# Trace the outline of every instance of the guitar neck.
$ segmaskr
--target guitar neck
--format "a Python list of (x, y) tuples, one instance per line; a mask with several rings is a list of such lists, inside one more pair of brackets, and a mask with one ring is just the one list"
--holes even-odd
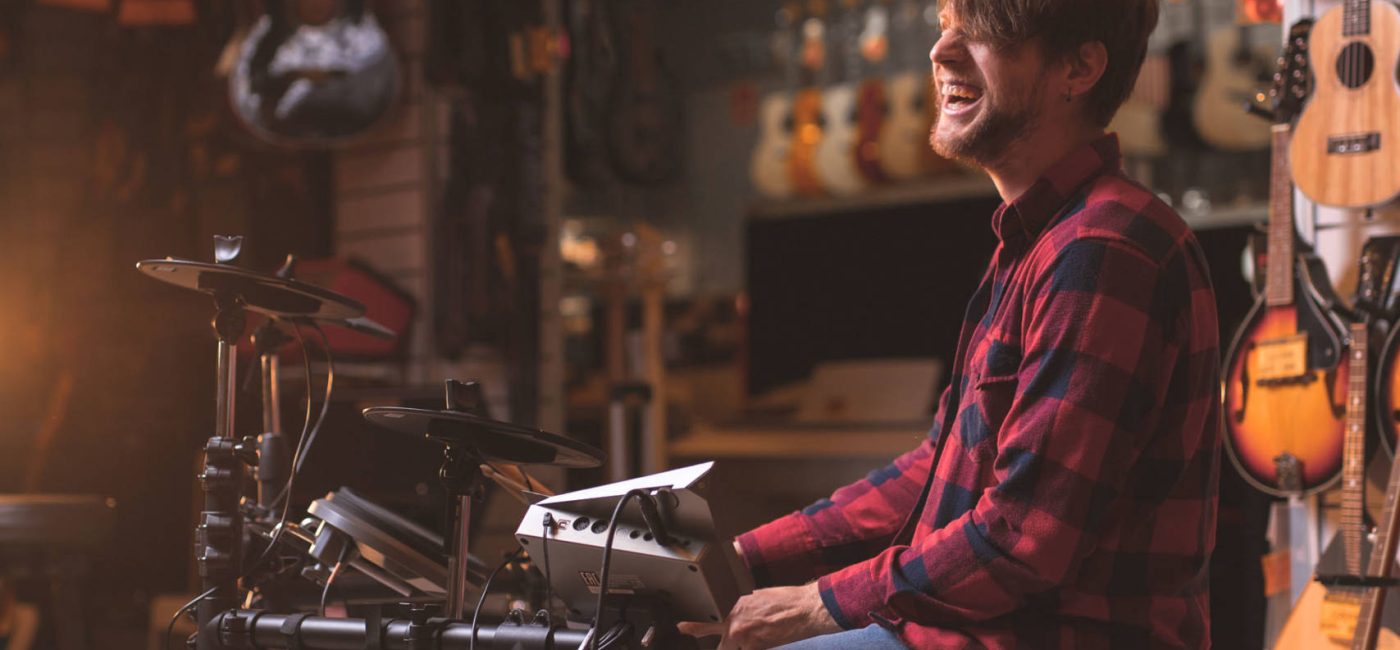
[(1343, 12), (1343, 35), (1347, 37), (1355, 37), (1369, 35), (1371, 31), (1370, 10), (1370, 0), (1346, 0)]
[(1291, 139), (1290, 127), (1286, 124), (1275, 124), (1272, 131), (1272, 143), (1268, 243), (1268, 256), (1266, 274), (1266, 301), (1269, 306), (1287, 306), (1294, 302), (1294, 286), (1292, 270), (1295, 247), (1295, 235), (1293, 221), (1293, 189), (1290, 180), (1289, 156), (1288, 151)]
[(1367, 377), (1368, 326), (1364, 323), (1353, 323), (1350, 328), (1351, 343), (1349, 348), (1348, 383), (1344, 453), (1342, 509), (1342, 530), (1347, 574), (1361, 575), (1361, 540), (1364, 533), (1364, 459)]

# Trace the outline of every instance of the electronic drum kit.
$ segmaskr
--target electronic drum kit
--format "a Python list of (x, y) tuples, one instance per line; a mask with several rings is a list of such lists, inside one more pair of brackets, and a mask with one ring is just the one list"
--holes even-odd
[[(448, 380), (443, 410), (383, 406), (364, 409), (364, 418), (384, 431), (441, 444), (444, 454), (439, 476), (450, 504), (445, 537), (344, 487), (310, 503), (304, 519), (290, 521), (293, 482), (316, 430), (293, 444), (279, 432), (278, 351), (289, 339), (283, 329), (335, 325), (386, 338), (395, 334), (365, 318), (365, 307), (353, 299), (295, 279), (293, 258), (275, 273), (261, 273), (232, 265), (242, 250), (242, 237), (216, 237), (214, 263), (167, 258), (137, 262), (137, 269), (157, 280), (212, 296), (218, 353), (215, 430), (205, 447), (205, 464), (200, 475), (205, 501), (196, 526), (195, 554), (204, 592), (188, 605), (199, 625), (188, 646), (197, 650), (228, 648), (585, 648), (696, 647), (675, 632), (676, 620), (719, 620), (751, 586), (726, 537), (715, 533), (706, 497), (707, 464), (556, 496), (526, 491), (523, 498), (533, 504), (515, 537), (522, 549), (496, 569), (510, 567), (510, 590), (538, 611), (513, 610), (501, 624), (481, 625), (477, 615), (495, 572), (469, 552), (471, 510), (489, 478), (515, 488), (500, 464), (588, 468), (603, 464), (604, 452), (570, 438), (490, 418), (479, 384)], [(262, 371), (263, 434), (241, 438), (234, 429), (237, 346), (246, 326), (246, 311), (267, 317), (251, 338)], [(364, 619), (326, 617), (325, 600), (333, 579), (339, 600), (363, 606)], [(257, 497), (248, 498), (246, 469), (256, 478)], [(383, 619), (382, 609), (408, 608), (400, 618)], [(629, 572), (607, 576), (607, 559)], [(606, 590), (593, 567), (601, 560)], [(558, 608), (550, 595), (570, 594)], [(540, 545), (540, 558), (529, 556)]]

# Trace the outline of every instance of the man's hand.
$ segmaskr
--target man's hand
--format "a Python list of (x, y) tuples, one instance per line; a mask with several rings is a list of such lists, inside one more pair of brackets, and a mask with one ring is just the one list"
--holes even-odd
[(841, 631), (826, 609), (820, 598), (816, 581), (802, 586), (761, 589), (739, 599), (723, 623), (679, 623), (679, 630), (685, 634), (698, 637), (721, 635), (720, 650), (762, 650), (812, 637)]

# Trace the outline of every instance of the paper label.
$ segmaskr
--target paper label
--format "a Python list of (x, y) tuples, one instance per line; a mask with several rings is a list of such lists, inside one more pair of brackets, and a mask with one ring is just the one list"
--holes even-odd
[(1264, 381), (1297, 378), (1307, 373), (1307, 336), (1305, 332), (1289, 337), (1264, 340), (1259, 342), (1255, 351), (1255, 379)]
[[(627, 574), (609, 574), (609, 593), (631, 594), (646, 588), (645, 584), (639, 575)], [(598, 573), (591, 571), (580, 571), (579, 575), (590, 593), (598, 594), (600, 588), (600, 579)]]
[(1264, 580), (1264, 593), (1267, 598), (1289, 591), (1291, 581), (1290, 553), (1286, 550), (1280, 550), (1262, 556), (1261, 563)]
[(1318, 623), (1320, 632), (1329, 639), (1345, 643), (1349, 643), (1354, 635), (1361, 607), (1361, 599), (1351, 594), (1337, 594), (1329, 593), (1324, 599), (1319, 612)]

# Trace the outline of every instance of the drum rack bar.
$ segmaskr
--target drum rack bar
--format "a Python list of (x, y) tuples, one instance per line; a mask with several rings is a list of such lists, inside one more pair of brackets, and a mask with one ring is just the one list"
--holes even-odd
[[(442, 618), (391, 619), (378, 623), (378, 639), (367, 632), (376, 624), (362, 619), (264, 613), (257, 610), (230, 609), (212, 619), (210, 632), (217, 636), (218, 648), (230, 650), (281, 650), (291, 648), (307, 650), (467, 650), (471, 647), (472, 627), (469, 623)], [(505, 623), (478, 627), (475, 647), (479, 650), (545, 650), (581, 647), (587, 636), (587, 630), (573, 630), (547, 625)]]

